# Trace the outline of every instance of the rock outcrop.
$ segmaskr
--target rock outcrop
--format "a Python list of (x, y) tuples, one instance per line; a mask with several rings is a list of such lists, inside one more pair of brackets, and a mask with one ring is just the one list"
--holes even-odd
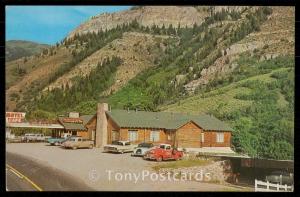
[(154, 24), (160, 27), (164, 24), (167, 28), (171, 23), (173, 27), (177, 27), (179, 23), (182, 27), (186, 26), (191, 27), (195, 24), (201, 24), (205, 18), (210, 14), (206, 11), (199, 12), (195, 7), (189, 6), (191, 7), (183, 6), (185, 7), (173, 6), (144, 6), (137, 8), (119, 12), (113, 13), (104, 13), (93, 17), (89, 20), (81, 25), (69, 34), (69, 38), (73, 37), (76, 34), (84, 34), (88, 32), (97, 32), (100, 30), (110, 29), (114, 28), (123, 24), (129, 23), (135, 20), (141, 25), (150, 27)]
[(208, 165), (202, 166), (184, 167), (175, 169), (171, 168), (163, 168), (159, 170), (159, 173), (162, 174), (170, 173), (171, 174), (178, 174), (182, 175), (187, 174), (191, 174), (192, 180), (192, 181), (205, 182), (216, 182), (223, 183), (229, 180), (230, 177), (232, 173), (231, 165), (229, 160), (225, 160), (223, 161), (218, 161)]

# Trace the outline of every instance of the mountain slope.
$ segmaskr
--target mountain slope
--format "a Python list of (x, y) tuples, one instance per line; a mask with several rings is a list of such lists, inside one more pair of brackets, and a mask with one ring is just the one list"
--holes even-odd
[(199, 78), (191, 81), (185, 85), (185, 89), (189, 92), (194, 92), (199, 86), (207, 84), (210, 81), (215, 79), (215, 76), (221, 77), (231, 72), (238, 66), (234, 62), (242, 53), (249, 52), (251, 56), (255, 54), (260, 56), (261, 60), (273, 58), (279, 55), (293, 55), (294, 53), (294, 8), (272, 7), (273, 12), (263, 24), (259, 27), (259, 31), (253, 32), (246, 36), (245, 38), (222, 50), (222, 57), (218, 58), (213, 64), (206, 69), (203, 69)]
[(168, 38), (168, 36), (156, 36), (148, 34), (135, 32), (127, 32), (123, 34), (122, 38), (113, 41), (99, 50), (95, 52), (77, 65), (73, 67), (73, 69), (59, 78), (48, 86), (44, 88), (44, 91), (49, 90), (56, 88), (61, 88), (62, 84), (64, 86), (68, 83), (69, 87), (73, 86), (72, 85), (72, 79), (77, 76), (87, 76), (97, 66), (98, 62), (102, 62), (106, 58), (110, 58), (115, 55), (116, 55), (122, 59), (122, 65), (118, 67), (118, 70), (116, 74), (116, 80), (112, 87), (108, 90), (106, 94), (112, 91), (116, 91), (118, 90), (131, 79), (137, 75), (140, 72), (149, 67), (154, 66), (154, 60), (161, 53), (163, 49), (152, 50), (156, 44), (159, 44), (163, 40)]
[(52, 52), (48, 54), (44, 54), (37, 56), (30, 56), (24, 62), (24, 59), (20, 59), (6, 63), (6, 110), (13, 110), (17, 108), (17, 103), (22, 106), (24, 102), (24, 98), (27, 96), (25, 102), (30, 102), (34, 95), (44, 87), (48, 82), (51, 76), (66, 62), (70, 61), (72, 57), (71, 52), (65, 48), (58, 48), (54, 49), (51, 49)]
[(50, 46), (45, 44), (41, 44), (34, 42), (19, 40), (9, 40), (11, 41), (6, 41), (5, 55), (7, 63), (9, 61), (15, 60), (20, 58), (29, 56), (41, 53), (43, 49), (50, 47)]

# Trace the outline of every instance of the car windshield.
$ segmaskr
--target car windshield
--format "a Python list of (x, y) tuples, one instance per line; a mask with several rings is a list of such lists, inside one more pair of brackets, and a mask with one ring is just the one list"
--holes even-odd
[(121, 143), (117, 141), (113, 141), (112, 144), (115, 145), (121, 145), (118, 143)]
[(165, 145), (160, 145), (160, 148), (164, 149), (165, 147)]
[(70, 141), (75, 141), (76, 139), (75, 138), (71, 138)]

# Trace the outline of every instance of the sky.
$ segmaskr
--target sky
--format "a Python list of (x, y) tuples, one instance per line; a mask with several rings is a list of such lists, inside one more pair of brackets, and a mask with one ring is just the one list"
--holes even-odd
[(69, 32), (70, 32), (82, 23), (87, 20), (92, 16), (102, 13), (107, 12), (115, 12), (128, 9), (132, 6), (6, 6), (6, 29), (6, 41), (11, 40), (23, 40), (32, 41), (45, 44), (49, 44), (53, 45), (57, 42), (59, 42), (67, 36)]

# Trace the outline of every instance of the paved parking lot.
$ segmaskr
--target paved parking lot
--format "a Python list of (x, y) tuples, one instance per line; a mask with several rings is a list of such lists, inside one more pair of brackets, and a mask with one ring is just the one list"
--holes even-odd
[[(85, 149), (72, 150), (70, 149), (65, 149), (59, 146), (50, 146), (45, 143), (11, 143), (6, 145), (6, 151), (13, 153), (20, 154), (24, 156), (29, 157), (41, 163), (64, 171), (83, 181), (92, 188), (101, 191), (107, 190), (122, 191), (212, 191), (233, 190), (233, 188), (217, 184), (191, 181), (154, 181), (158, 178), (150, 175), (155, 175), (155, 173), (150, 166), (156, 165), (156, 162), (150, 161), (146, 161), (139, 157), (131, 157), (130, 153), (122, 154), (103, 153), (101, 148)], [(145, 175), (143, 180), (143, 174)]]

